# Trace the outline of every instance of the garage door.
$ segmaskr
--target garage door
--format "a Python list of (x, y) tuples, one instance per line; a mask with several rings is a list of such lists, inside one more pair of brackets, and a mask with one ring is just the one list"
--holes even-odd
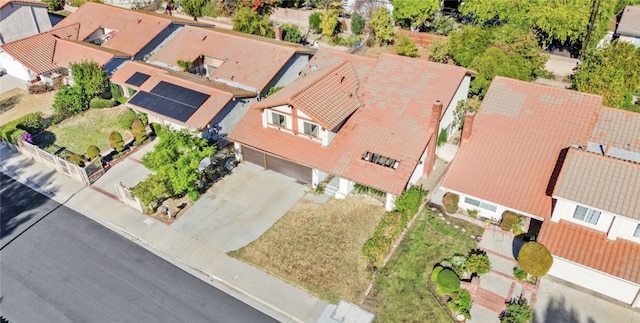
[(249, 148), (243, 145), (242, 150), (243, 160), (260, 166), (264, 168), (265, 164), (264, 153), (254, 149)]
[(312, 183), (312, 172), (311, 168), (298, 164), (279, 158), (267, 154), (267, 166), (266, 168), (288, 176), (296, 179), (303, 182), (308, 183)]

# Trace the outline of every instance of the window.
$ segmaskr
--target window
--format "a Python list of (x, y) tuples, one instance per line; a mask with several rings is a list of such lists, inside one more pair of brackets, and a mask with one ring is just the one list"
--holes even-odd
[(304, 133), (315, 137), (319, 137), (319, 127), (318, 125), (306, 122), (303, 122), (304, 128)]
[(483, 202), (467, 197), (465, 197), (464, 202), (468, 204), (476, 206), (492, 212), (496, 212), (497, 210), (497, 206), (487, 203)]
[(272, 112), (272, 124), (282, 127), (286, 128), (287, 127), (286, 120), (286, 116), (283, 115), (275, 112)]
[(596, 225), (599, 219), (601, 212), (581, 206), (577, 205), (573, 215), (574, 220), (575, 219), (576, 219), (592, 224)]
[(640, 224), (638, 224), (635, 229), (633, 235), (633, 237), (638, 238), (640, 238)]

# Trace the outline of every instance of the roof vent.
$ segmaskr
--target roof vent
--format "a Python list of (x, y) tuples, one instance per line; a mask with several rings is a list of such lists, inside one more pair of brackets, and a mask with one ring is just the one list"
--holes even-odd
[(312, 65), (311, 70), (313, 72), (317, 71), (318, 69), (317, 65), (313, 64), (315, 65)]
[(137, 18), (137, 22), (138, 24), (141, 23), (142, 19), (139, 18), (138, 20)]
[(201, 40), (202, 41), (203, 41), (208, 37), (203, 33), (202, 32), (200, 36)]

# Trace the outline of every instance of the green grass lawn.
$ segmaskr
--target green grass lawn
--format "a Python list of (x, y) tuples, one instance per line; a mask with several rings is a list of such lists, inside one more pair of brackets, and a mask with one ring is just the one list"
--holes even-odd
[[(428, 288), (427, 283), (434, 265), (444, 259), (448, 258), (457, 253), (467, 254), (470, 249), (476, 248), (476, 241), (470, 238), (471, 235), (481, 235), (484, 229), (467, 222), (451, 218), (446, 219), (451, 222), (450, 226), (438, 218), (437, 212), (425, 209), (415, 222), (392, 258), (382, 270), (374, 283), (374, 287), (362, 306), (376, 314), (376, 322), (451, 322), (449, 316)], [(452, 226), (456, 224), (466, 229), (465, 234)]]
[(46, 147), (53, 147), (52, 144), (66, 148), (67, 150), (77, 154), (84, 154), (88, 146), (95, 145), (102, 151), (109, 148), (108, 137), (112, 131), (119, 131), (125, 141), (132, 137), (128, 127), (124, 126), (131, 117), (132, 112), (123, 106), (103, 109), (91, 109), (79, 115), (74, 116), (56, 125), (50, 127), (40, 134), (34, 137), (34, 142), (46, 150), (52, 152)]

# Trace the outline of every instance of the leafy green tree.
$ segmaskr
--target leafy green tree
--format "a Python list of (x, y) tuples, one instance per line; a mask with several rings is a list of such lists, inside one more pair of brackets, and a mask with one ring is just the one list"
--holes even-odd
[(124, 149), (124, 141), (122, 136), (119, 132), (115, 131), (112, 131), (108, 137), (108, 139), (110, 147), (114, 149), (118, 154), (122, 152)]
[(322, 30), (320, 26), (322, 20), (320, 12), (313, 12), (309, 17), (309, 28), (315, 32), (316, 33), (321, 33)]
[(447, 63), (451, 57), (450, 51), (450, 42), (445, 40), (436, 40), (430, 44), (427, 48), (429, 52), (429, 60), (436, 62), (443, 63)]
[(295, 43), (300, 43), (302, 39), (302, 34), (298, 27), (296, 25), (288, 24), (283, 24), (282, 26), (283, 38), (285, 41)]
[(417, 47), (415, 43), (412, 39), (405, 35), (399, 35), (397, 39), (396, 49), (396, 53), (403, 56), (413, 57), (417, 57), (418, 55), (418, 51)]
[[(75, 87), (79, 87), (88, 97), (90, 99), (105, 92), (107, 84), (107, 78), (106, 71), (96, 63), (93, 61), (83, 60), (79, 63), (71, 63), (70, 65)], [(88, 100), (87, 105), (88, 107)]]
[(58, 11), (63, 9), (64, 7), (64, 0), (44, 0), (43, 2), (47, 3), (49, 12), (50, 11)]
[(187, 15), (194, 17), (194, 21), (197, 21), (197, 18), (203, 16), (203, 10), (206, 6), (208, 2), (208, 0), (183, 0), (182, 3), (182, 7), (184, 11)]
[(88, 100), (86, 100), (86, 95), (78, 86), (71, 87), (67, 86), (63, 86), (56, 94), (54, 98), (53, 109), (54, 110), (53, 121), (58, 122), (68, 117), (79, 113), (87, 109), (88, 109)]
[(640, 107), (634, 106), (629, 104), (625, 104), (625, 98), (630, 98), (636, 90), (640, 88), (640, 49), (635, 47), (631, 44), (618, 42), (614, 42), (604, 49), (593, 49), (587, 52), (580, 64), (573, 78), (572, 82), (575, 89), (579, 91), (597, 94), (603, 96), (603, 105), (614, 107), (620, 107), (634, 111), (640, 112)]
[(500, 314), (500, 323), (527, 323), (533, 321), (533, 311), (524, 297), (520, 296), (519, 298), (515, 298), (510, 301), (507, 305), (505, 311)]
[(365, 26), (365, 20), (360, 14), (356, 13), (351, 17), (351, 29), (352, 33), (356, 35), (360, 35)]
[(407, 29), (411, 27), (416, 27), (426, 22), (436, 11), (440, 5), (440, 0), (422, 0), (418, 1), (412, 0), (391, 0), (391, 4), (393, 5), (393, 19), (400, 24), (400, 26)]
[(476, 26), (464, 26), (463, 28), (450, 34), (448, 42), (449, 43), (450, 53), (455, 62), (459, 65), (467, 67), (470, 66), (474, 59), (483, 53), (491, 42), (491, 29), (487, 28), (483, 28)]
[(371, 24), (374, 32), (375, 38), (379, 45), (384, 45), (392, 43), (395, 35), (395, 31), (391, 21), (391, 16), (387, 8), (383, 6), (375, 11), (373, 12), (373, 16), (371, 20)]
[(250, 8), (248, 7), (241, 7), (232, 18), (233, 30), (265, 37), (273, 38), (275, 34), (273, 27), (267, 17), (261, 16)]
[(337, 33), (338, 23), (338, 13), (334, 10), (327, 10), (322, 13), (320, 27), (322, 35), (328, 36), (332, 36)]
[(166, 128), (161, 128), (157, 134), (159, 141), (154, 147), (154, 149), (143, 156), (142, 163), (151, 170), (156, 171), (160, 178), (165, 179), (172, 194), (173, 195), (181, 195), (193, 188), (198, 177), (198, 167), (201, 160), (206, 157), (211, 157), (215, 151), (215, 147), (209, 145), (205, 139), (194, 136), (185, 129), (178, 131), (172, 131)]

